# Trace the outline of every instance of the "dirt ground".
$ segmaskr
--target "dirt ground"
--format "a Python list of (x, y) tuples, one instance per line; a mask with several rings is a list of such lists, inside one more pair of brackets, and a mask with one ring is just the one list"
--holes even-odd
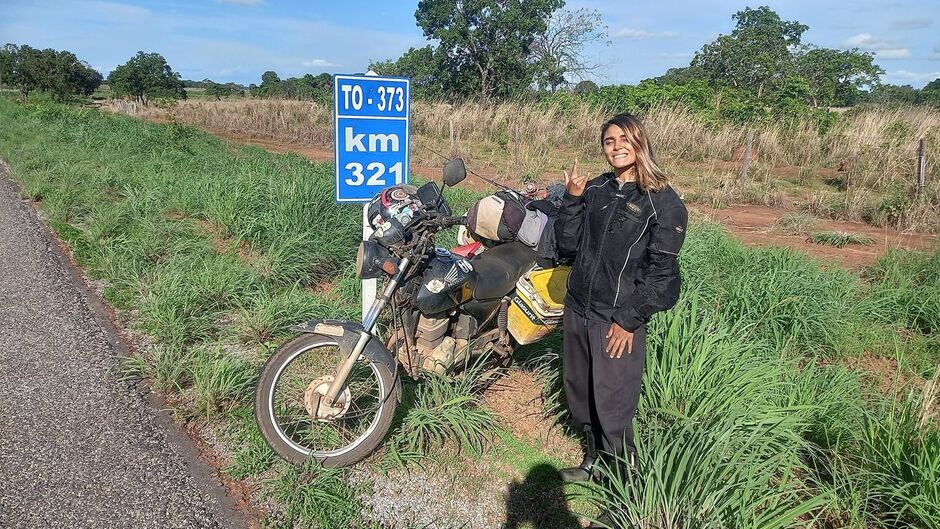
[(744, 205), (723, 209), (716, 209), (695, 203), (690, 208), (694, 213), (722, 224), (735, 236), (745, 244), (759, 246), (784, 246), (822, 259), (835, 261), (848, 268), (858, 268), (874, 263), (882, 253), (890, 249), (901, 248), (936, 251), (940, 246), (940, 240), (937, 236), (914, 233), (901, 232), (890, 228), (881, 228), (857, 222), (815, 219), (820, 231), (835, 231), (868, 236), (875, 242), (870, 245), (849, 245), (843, 248), (818, 244), (808, 241), (804, 235), (791, 235), (774, 231), (775, 224), (784, 214), (797, 212), (797, 210), (753, 205)]
[[(870, 245), (851, 245), (841, 248), (813, 243), (806, 236), (784, 233), (774, 229), (775, 223), (785, 214), (799, 212), (793, 207), (772, 207), (757, 205), (736, 205), (722, 209), (715, 209), (705, 204), (689, 204), (692, 213), (724, 225), (728, 231), (745, 244), (755, 246), (783, 246), (825, 260), (835, 262), (846, 268), (856, 269), (872, 264), (887, 250), (899, 248), (934, 251), (940, 250), (940, 236), (898, 231), (890, 228), (881, 228), (858, 222), (814, 218), (819, 231), (833, 231), (867, 236), (875, 242)], [(275, 153), (295, 153), (317, 162), (333, 161), (333, 151), (326, 148), (285, 142), (268, 138), (255, 137), (222, 130), (204, 129), (215, 136), (241, 144), (253, 145)], [(493, 187), (483, 179), (500, 180), (499, 176), (488, 168), (475, 167), (463, 185), (480, 192)], [(441, 166), (411, 164), (411, 171), (427, 179), (440, 179)], [(163, 115), (143, 114), (137, 117), (158, 123), (165, 123), (169, 121)], [(542, 185), (548, 184), (555, 180), (561, 183), (561, 175), (545, 174), (541, 176)], [(726, 164), (731, 167), (738, 163), (733, 161), (710, 161), (711, 166)], [(835, 169), (820, 169), (816, 172), (835, 172)], [(787, 168), (775, 168), (775, 172), (786, 172)]]
[[(868, 246), (854, 245), (838, 248), (809, 242), (805, 236), (780, 233), (773, 230), (776, 221), (785, 214), (798, 211), (790, 208), (777, 208), (753, 205), (740, 205), (722, 209), (716, 209), (700, 204), (693, 204), (689, 207), (694, 213), (722, 224), (735, 236), (747, 245), (764, 246), (784, 246), (826, 260), (834, 261), (847, 268), (858, 268), (871, 264), (887, 250), (895, 248), (934, 250), (940, 248), (940, 240), (937, 236), (902, 232), (888, 228), (880, 228), (858, 222), (817, 219), (819, 230), (844, 232), (868, 236), (876, 242)], [(320, 147), (287, 143), (270, 139), (246, 136), (224, 131), (207, 129), (210, 133), (224, 139), (256, 146), (275, 153), (295, 153), (318, 162), (333, 161), (333, 151)], [(427, 179), (440, 179), (441, 170), (439, 166), (411, 165), (411, 171)], [(464, 184), (481, 191), (490, 187), (483, 179), (471, 174)], [(475, 172), (491, 180), (499, 177), (487, 168), (474, 168)], [(551, 178), (547, 175), (543, 175), (543, 181)], [(153, 118), (146, 118), (155, 121), (166, 121)]]
[(564, 433), (562, 426), (546, 419), (543, 414), (544, 408), (541, 396), (541, 386), (531, 373), (525, 371), (513, 370), (509, 375), (499, 380), (485, 393), (484, 400), (485, 405), (494, 412), (501, 423), (517, 438), (523, 439), (562, 460), (574, 464), (581, 456), (580, 444)]

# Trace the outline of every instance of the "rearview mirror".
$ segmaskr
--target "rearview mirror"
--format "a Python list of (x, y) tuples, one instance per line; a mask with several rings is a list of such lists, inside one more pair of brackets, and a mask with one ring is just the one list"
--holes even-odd
[(455, 186), (461, 182), (466, 178), (467, 174), (465, 165), (462, 159), (456, 158), (443, 166), (443, 181), (446, 186)]

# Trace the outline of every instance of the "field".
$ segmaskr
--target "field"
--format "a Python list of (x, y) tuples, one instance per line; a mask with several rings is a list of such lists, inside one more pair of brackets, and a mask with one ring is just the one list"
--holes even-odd
[[(793, 120), (744, 126), (710, 123), (692, 112), (674, 107), (653, 107), (644, 116), (666, 168), (686, 198), (720, 208), (742, 203), (792, 207), (822, 218), (862, 220), (872, 225), (940, 232), (940, 218), (933, 213), (940, 202), (940, 161), (940, 112), (926, 107), (861, 107), (842, 113), (823, 135), (816, 120)], [(414, 103), (412, 127), (415, 163), (438, 167), (446, 154), (460, 154), (471, 166), (507, 181), (553, 180), (578, 157), (587, 171), (600, 172), (605, 168), (597, 155), (598, 127), (607, 117), (604, 112), (582, 103), (506, 103), (497, 105), (428, 103)], [(332, 150), (331, 108), (311, 102), (235, 99), (222, 101), (189, 100), (164, 109), (149, 110), (149, 115), (244, 137), (269, 139)], [(915, 192), (917, 141), (924, 137), (927, 147), (926, 188), (920, 193)], [(753, 134), (750, 169), (746, 178), (740, 173), (748, 134)]]
[[(215, 138), (182, 122), (264, 136), (265, 120), (250, 118), (252, 110), (190, 102), (175, 108), (176, 122), (156, 124), (97, 111), (42, 103), (25, 106), (0, 98), (0, 155), (121, 319), (139, 350), (125, 362), (126, 377), (142, 377), (167, 395), (180, 420), (203, 442), (233, 490), (240, 492), (264, 525), (278, 527), (578, 527), (577, 515), (595, 516), (600, 508), (614, 508), (625, 521), (649, 528), (940, 527), (940, 432), (936, 394), (940, 357), (940, 254), (893, 250), (862, 270), (843, 269), (783, 248), (746, 248), (716, 224), (696, 218), (681, 257), (684, 287), (678, 307), (653, 319), (639, 423), (642, 477), (611, 475), (597, 487), (561, 486), (553, 472), (577, 458), (577, 441), (564, 427), (558, 335), (522, 351), (504, 383), (481, 395), (471, 381), (458, 384), (437, 378), (405, 386), (406, 398), (383, 450), (354, 470), (295, 469), (278, 461), (264, 444), (251, 419), (250, 398), (259, 366), (295, 322), (314, 317), (355, 317), (359, 285), (350, 268), (359, 234), (359, 209), (332, 203), (332, 166)], [(480, 129), (460, 128), (457, 149), (502, 174), (511, 163), (534, 174), (593, 149), (595, 116), (572, 119), (570, 128), (532, 120), (517, 136), (533, 143), (512, 163), (496, 157), (500, 126), (484, 133), (486, 120), (466, 113), (464, 124), (479, 120)], [(780, 164), (805, 165), (811, 190), (826, 171), (797, 157), (804, 148), (827, 153), (827, 164), (850, 153), (871, 114), (860, 114), (822, 147), (805, 135), (759, 132), (757, 184), (728, 184), (733, 201), (744, 200), (751, 185), (773, 187)], [(651, 127), (688, 195), (708, 191), (680, 168), (730, 160), (744, 130), (701, 131), (698, 137), (670, 127), (664, 110)], [(819, 196), (851, 202), (851, 190), (879, 190), (910, 178), (901, 155), (859, 159), (846, 191), (827, 190)], [(415, 132), (434, 150), (450, 148), (445, 110), (415, 107)], [(282, 124), (270, 129), (280, 138), (290, 129), (309, 143), (330, 142), (320, 126), (305, 126), (293, 104), (283, 104)], [(939, 117), (918, 110), (870, 111), (911, 126), (895, 139), (903, 144)], [(932, 227), (935, 219), (911, 205), (906, 227)], [(465, 208), (481, 191), (462, 188), (450, 193), (455, 209)], [(792, 217), (779, 229), (812, 231), (812, 219)]]

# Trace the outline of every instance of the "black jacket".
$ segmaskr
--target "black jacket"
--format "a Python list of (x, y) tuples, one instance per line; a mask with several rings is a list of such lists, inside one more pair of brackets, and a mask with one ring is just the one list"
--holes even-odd
[(647, 322), (654, 313), (671, 308), (679, 297), (680, 280), (677, 256), (684, 241), (688, 218), (687, 210), (676, 192), (669, 186), (658, 192), (641, 191), (633, 181), (621, 186), (612, 173), (606, 173), (589, 181), (580, 197), (565, 194), (559, 216), (555, 224), (556, 242), (560, 255), (576, 258), (569, 277), (565, 304), (586, 318), (616, 322), (627, 331), (632, 331)]

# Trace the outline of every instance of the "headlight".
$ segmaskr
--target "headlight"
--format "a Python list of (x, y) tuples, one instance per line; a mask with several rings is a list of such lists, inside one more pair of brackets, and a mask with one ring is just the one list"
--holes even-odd
[(388, 250), (372, 240), (361, 241), (357, 254), (356, 267), (358, 277), (365, 279), (379, 278), (384, 272), (391, 275), (397, 272), (397, 267), (391, 258)]

